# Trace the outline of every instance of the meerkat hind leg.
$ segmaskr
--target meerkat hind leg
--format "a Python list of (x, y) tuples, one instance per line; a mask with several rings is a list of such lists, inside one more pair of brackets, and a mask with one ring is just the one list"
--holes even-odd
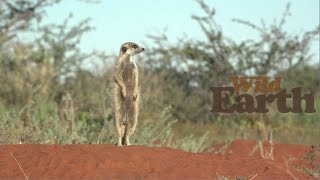
[(123, 139), (123, 144), (129, 146), (131, 145), (129, 139), (130, 137), (131, 123), (128, 123), (125, 127), (125, 133)]
[(125, 135), (125, 139), (124, 144), (127, 145), (131, 145), (130, 141), (130, 137), (132, 136), (137, 125), (137, 119), (138, 115), (137, 106), (136, 104), (133, 104), (131, 111), (129, 113), (129, 122), (127, 126), (126, 125)]
[(122, 146), (122, 140), (121, 127), (118, 126), (117, 129), (117, 133), (118, 137), (117, 146)]
[(122, 113), (119, 113), (119, 111), (115, 113), (115, 125), (117, 133), (118, 139), (117, 144), (118, 146), (122, 146), (122, 138), (124, 134), (123, 135), (122, 125), (123, 127), (122, 122), (122, 121), (124, 117)]
[(122, 124), (124, 125), (121, 125), (121, 136), (122, 134), (121, 139), (122, 145), (126, 145), (125, 142), (126, 131), (125, 133), (126, 129), (126, 124)]
[(132, 108), (131, 114), (130, 115), (131, 119), (130, 120), (130, 124), (129, 137), (131, 137), (133, 135), (137, 125), (138, 117), (138, 109), (137, 104), (134, 104)]

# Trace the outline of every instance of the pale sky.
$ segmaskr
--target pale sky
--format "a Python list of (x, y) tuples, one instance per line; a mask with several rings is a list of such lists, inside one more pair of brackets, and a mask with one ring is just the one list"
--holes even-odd
[[(94, 49), (104, 51), (108, 54), (117, 53), (121, 44), (127, 41), (131, 41), (143, 44), (152, 42), (145, 36), (148, 34), (157, 34), (167, 28), (167, 34), (171, 42), (176, 42), (177, 38), (186, 34), (190, 37), (196, 39), (204, 38), (200, 28), (195, 21), (191, 19), (191, 14), (199, 15), (203, 14), (198, 4), (193, 0), (165, 0), (161, 1), (143, 0), (123, 0), (119, 1), (103, 0), (98, 4), (89, 4), (73, 0), (64, 0), (59, 4), (52, 7), (48, 8), (47, 15), (43, 23), (48, 23), (53, 22), (57, 23), (62, 22), (71, 11), (74, 16), (73, 22), (75, 23), (84, 18), (89, 17), (92, 19), (90, 24), (96, 28), (83, 36), (80, 47), (86, 51), (90, 51)], [(299, 33), (308, 30), (314, 29), (319, 23), (319, 0), (305, 0), (307, 1), (295, 0), (288, 1), (282, 0), (207, 0), (205, 2), (216, 9), (216, 21), (222, 28), (226, 36), (238, 41), (249, 38), (253, 38), (257, 37), (258, 33), (247, 27), (231, 21), (232, 18), (238, 18), (250, 21), (260, 25), (261, 18), (265, 20), (268, 24), (280, 18), (286, 6), (287, 2), (291, 2), (291, 14), (285, 27), (290, 32), (295, 32)], [(315, 43), (312, 48), (312, 53), (317, 53), (313, 60), (315, 62), (319, 62), (319, 43)]]

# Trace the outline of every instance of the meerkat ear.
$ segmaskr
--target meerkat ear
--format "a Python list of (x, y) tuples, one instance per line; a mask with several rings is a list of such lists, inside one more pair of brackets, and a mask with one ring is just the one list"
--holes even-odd
[(121, 50), (124, 54), (125, 53), (127, 49), (126, 47), (122, 47)]

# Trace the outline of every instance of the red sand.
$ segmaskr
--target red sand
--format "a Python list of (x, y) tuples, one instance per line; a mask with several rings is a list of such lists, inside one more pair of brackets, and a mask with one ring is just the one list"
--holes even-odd
[[(307, 152), (311, 150), (311, 146), (274, 144), (274, 160), (268, 160), (261, 158), (259, 149), (250, 158), (248, 155), (252, 150), (256, 142), (254, 141), (235, 141), (229, 145), (224, 154), (204, 153), (198, 154), (186, 152), (169, 148), (157, 148), (137, 146), (123, 147), (117, 147), (113, 145), (88, 145), (84, 144), (78, 145), (0, 145), (0, 179), (25, 179), (23, 174), (10, 152), (13, 154), (30, 180), (39, 179), (122, 179), (218, 179), (218, 176), (230, 177), (231, 180), (237, 177), (247, 177), (256, 175), (255, 180), (262, 179), (314, 179), (314, 178), (297, 170), (302, 163), (306, 167), (311, 164), (300, 160)], [(319, 152), (314, 152), (315, 156), (319, 156)]]

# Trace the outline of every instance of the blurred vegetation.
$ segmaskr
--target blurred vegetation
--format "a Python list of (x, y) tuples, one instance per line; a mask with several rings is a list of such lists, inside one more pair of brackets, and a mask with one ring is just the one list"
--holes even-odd
[[(181, 37), (178, 43), (171, 43), (165, 34), (147, 36), (155, 42), (148, 47), (142, 58), (137, 57), (139, 67), (142, 98), (138, 128), (133, 138), (133, 144), (152, 146), (167, 146), (200, 153), (213, 144), (239, 138), (267, 139), (269, 131), (273, 130), (275, 140), (288, 143), (319, 143), (320, 111), (320, 68), (309, 63), (312, 56), (309, 49), (315, 41), (319, 40), (320, 27), (298, 34), (293, 34), (286, 31), (284, 25), (290, 14), (290, 3), (286, 8), (279, 22), (268, 25), (264, 22), (259, 26), (245, 20), (233, 19), (235, 23), (243, 24), (245, 28), (253, 28), (260, 35), (258, 39), (249, 39), (239, 42), (226, 37), (215, 18), (216, 11), (202, 1), (197, 0), (204, 14), (191, 16), (199, 25), (205, 35), (205, 39), (191, 39), (187, 37)], [(113, 128), (112, 65), (116, 58), (116, 55), (108, 55), (103, 52), (83, 53), (79, 47), (82, 35), (92, 30), (89, 19), (85, 19), (75, 26), (71, 26), (72, 14), (60, 24), (41, 25), (41, 21), (47, 8), (59, 2), (59, 0), (5, 0), (0, 2), (0, 143), (115, 143), (115, 133)], [(302, 87), (305, 91), (314, 95), (317, 113), (285, 114), (278, 113), (276, 107), (270, 104), (270, 112), (266, 114), (216, 114), (210, 113), (212, 102), (210, 87), (231, 85), (231, 75), (261, 75), (273, 77), (277, 75), (281, 75), (283, 88)], [(105, 66), (94, 71), (84, 67), (88, 61), (97, 63), (97, 67)], [(25, 41), (28, 33), (37, 34), (36, 38)], [(69, 122), (75, 118), (75, 127)]]

